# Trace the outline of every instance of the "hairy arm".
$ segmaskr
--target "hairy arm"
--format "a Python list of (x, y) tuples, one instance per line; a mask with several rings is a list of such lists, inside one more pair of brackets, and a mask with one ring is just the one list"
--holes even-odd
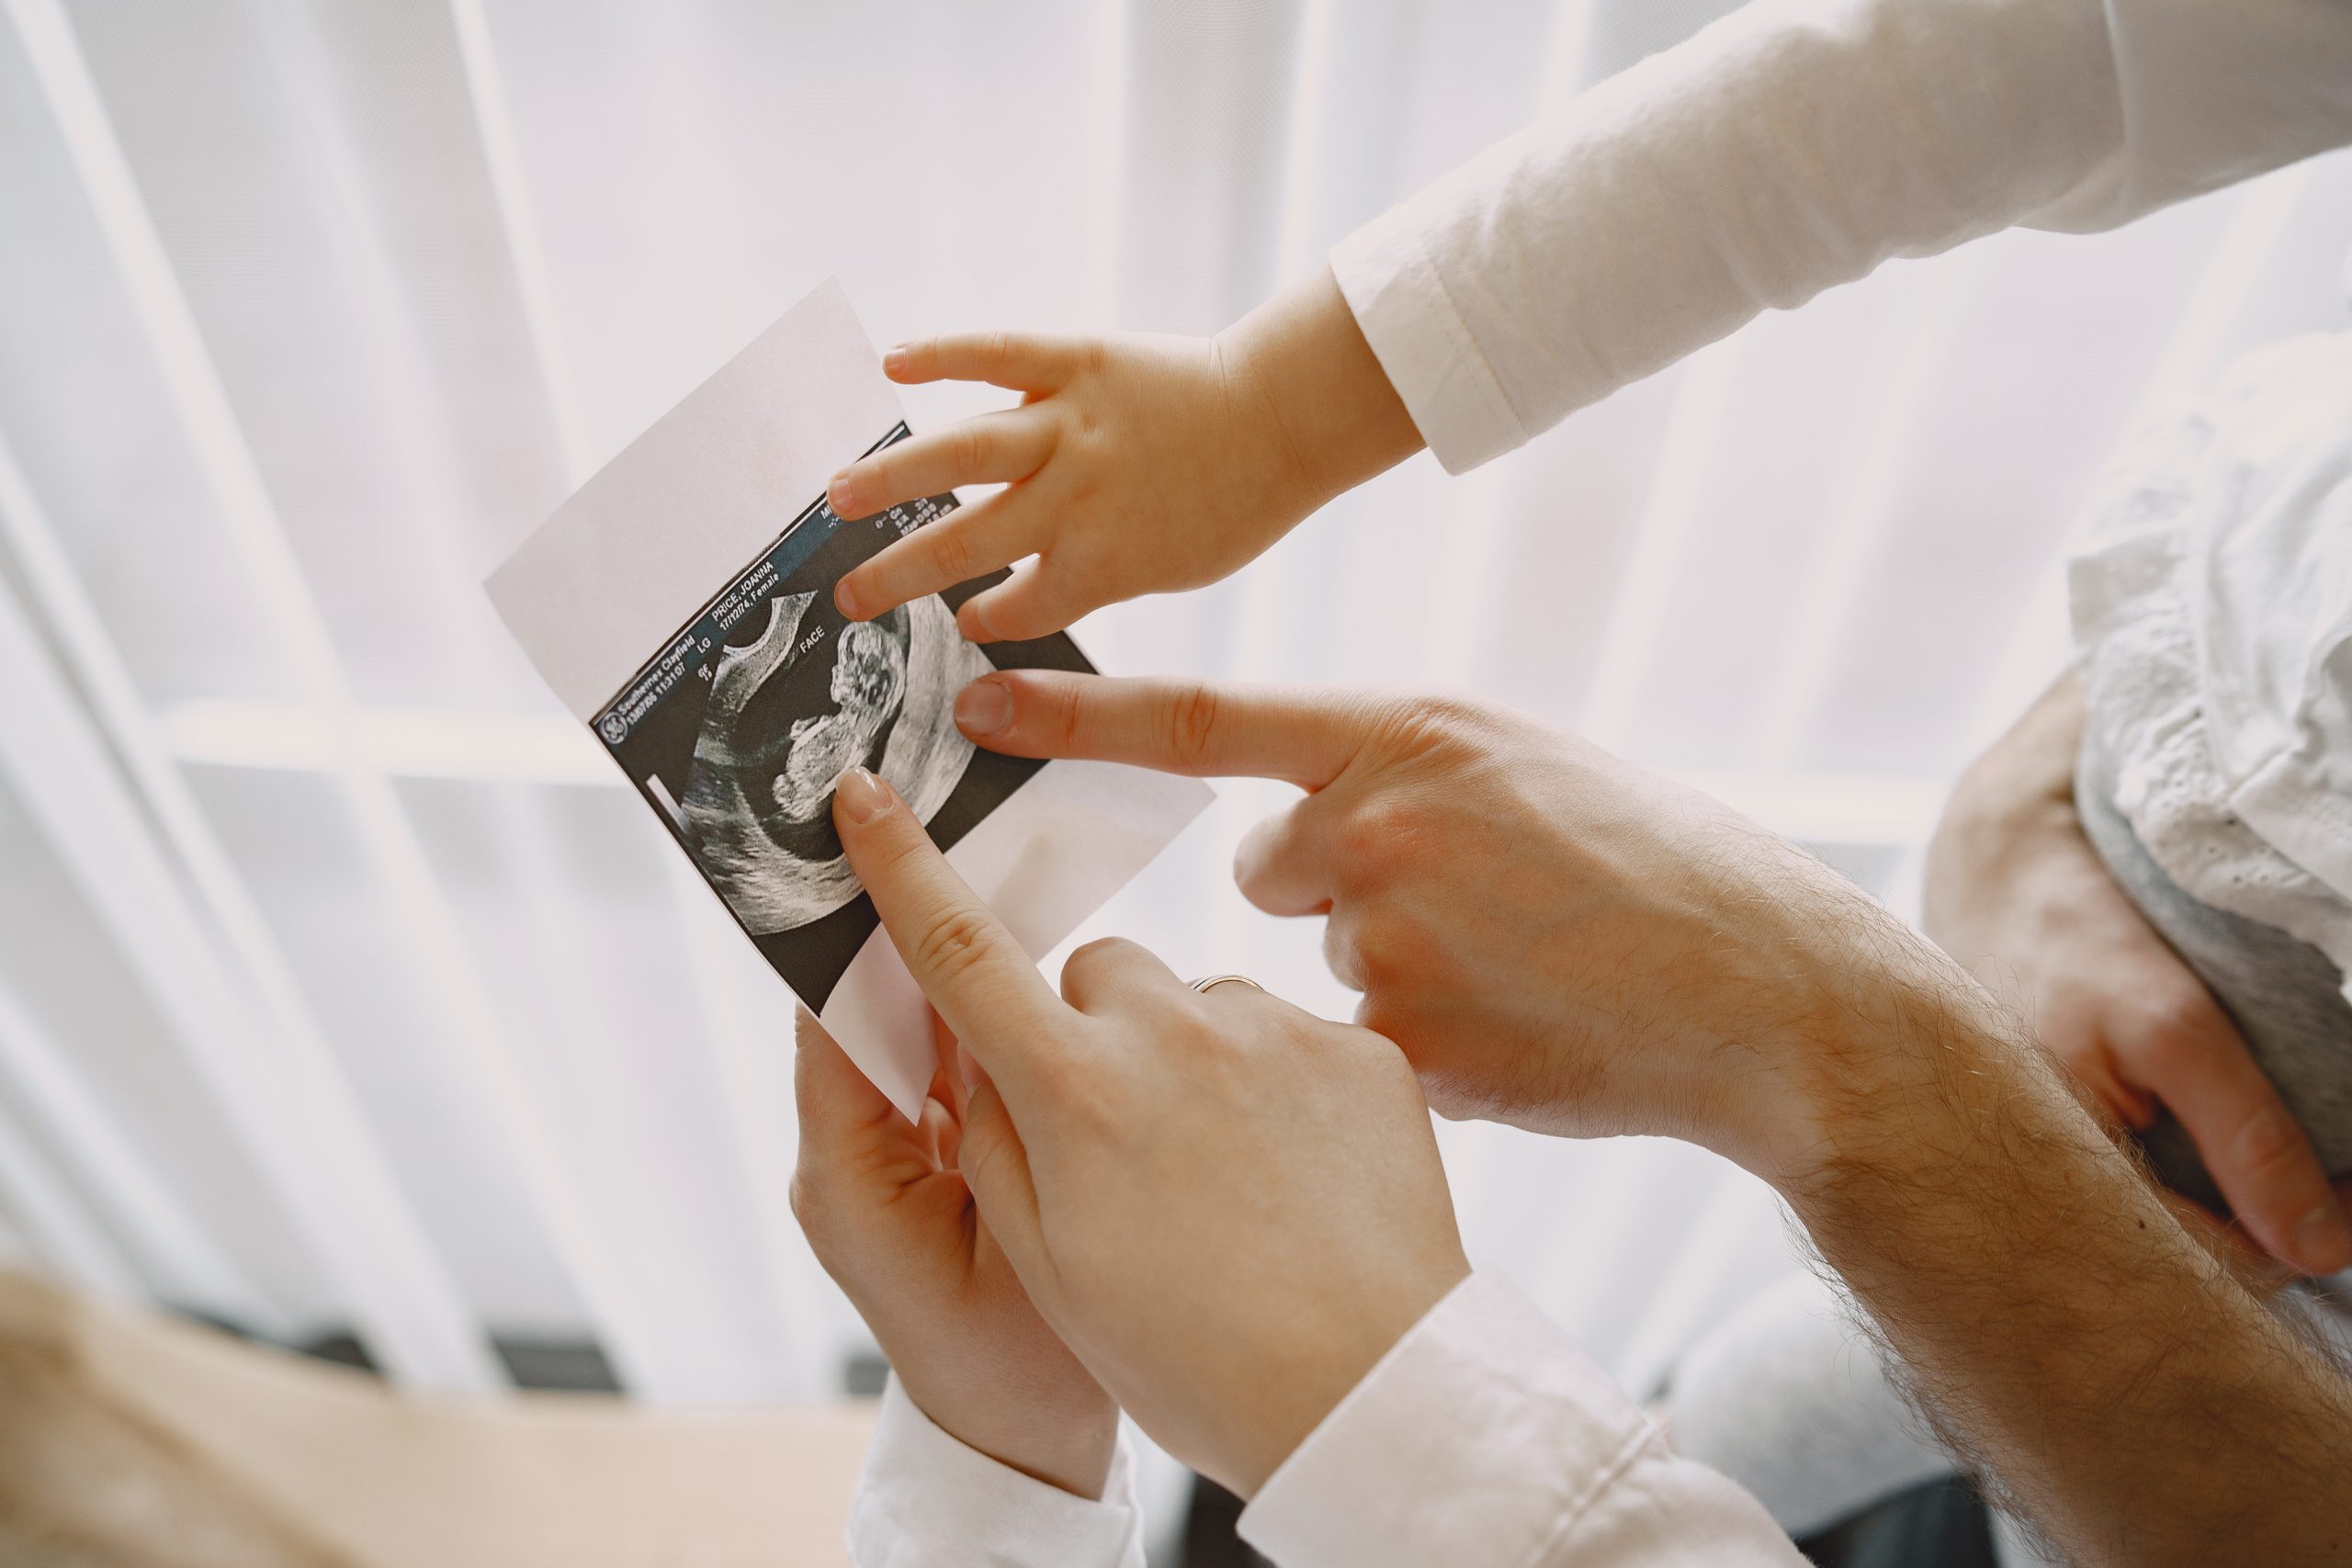
[(1926, 1415), (2075, 1562), (2123, 1564), (2335, 1561), (2352, 1548), (2352, 1386), (2276, 1321), (2189, 1235), (1993, 999), (1894, 931), (1874, 994), (1853, 1003), (1844, 1037), (1878, 1043), (1825, 1055), (1823, 1158), (1788, 1193), (1826, 1261), (1847, 1280), (1906, 1366)]
[(2078, 1562), (2311, 1562), (2352, 1547), (2352, 1388), (2293, 1339), (2188, 1235), (1994, 995), (1823, 863), (1709, 800), (1507, 712), (1447, 699), (1017, 671), (986, 676), (957, 710), (967, 735), (1009, 755), (1094, 757), (1191, 773), (1281, 777), (1308, 793), (1250, 832), (1235, 858), (1241, 891), (1269, 913), (1327, 913), (1324, 953), (1341, 982), (1363, 992), (1358, 1021), (1398, 1043), (1439, 1110), (1572, 1136), (1642, 1134), (1690, 1137), (1738, 1162), (1782, 1191), (1909, 1366), (1938, 1420)]

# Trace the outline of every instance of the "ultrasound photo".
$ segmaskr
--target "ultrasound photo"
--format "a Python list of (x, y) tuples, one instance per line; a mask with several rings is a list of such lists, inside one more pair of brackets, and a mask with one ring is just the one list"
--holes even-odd
[[(851, 568), (957, 503), (947, 494), (847, 524), (816, 501), (632, 678), (595, 720), (596, 731), (769, 961), (812, 1007), (820, 1008), (876, 922), (832, 829), (830, 807), (837, 780), (859, 765), (886, 776), (946, 850), (1044, 764), (978, 750), (953, 724), (953, 704), (965, 684), (995, 667), (1091, 668), (1066, 636), (981, 648), (965, 641), (955, 625), (955, 606), (1003, 573), (909, 604), (867, 623), (847, 622), (832, 605), (832, 585)], [(876, 446), (906, 437), (900, 424)]]
[(991, 666), (958, 635), (952, 616), (935, 598), (900, 608), (873, 622), (835, 626), (811, 623), (815, 594), (803, 592), (769, 600), (765, 629), (748, 647), (726, 647), (718, 661), (682, 804), (686, 841), (695, 858), (749, 931), (757, 934), (799, 927), (850, 902), (857, 887), (831, 825), (830, 803), (835, 782), (852, 767), (865, 766), (893, 780), (918, 816), (927, 822), (959, 782), (974, 750), (948, 719), (954, 693)]

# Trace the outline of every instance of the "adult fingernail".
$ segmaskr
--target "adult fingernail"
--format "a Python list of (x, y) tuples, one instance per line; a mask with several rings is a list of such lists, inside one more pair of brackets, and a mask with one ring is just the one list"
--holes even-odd
[(854, 509), (860, 504), (854, 486), (850, 483), (845, 471), (833, 477), (828, 487), (828, 502), (838, 517), (850, 518), (856, 514)]
[(892, 793), (887, 784), (869, 770), (859, 766), (842, 776), (837, 786), (837, 796), (841, 809), (852, 823), (862, 826), (871, 824), (889, 810), (892, 804)]
[(993, 734), (1003, 728), (1012, 719), (1013, 705), (1010, 693), (998, 682), (983, 679), (966, 686), (955, 705), (954, 716), (960, 730), (968, 737), (977, 738)]
[(909, 357), (906, 344), (892, 345), (883, 355), (882, 362), (886, 374), (895, 375), (905, 368)]
[(837, 582), (833, 594), (835, 605), (842, 615), (853, 620), (864, 619), (861, 602), (846, 578)]
[(974, 599), (967, 602), (957, 613), (958, 628), (968, 642), (983, 643), (994, 640), (994, 633), (987, 624), (978, 600)]
[(2332, 1198), (2316, 1206), (2296, 1224), (2290, 1241), (2300, 1265), (2312, 1274), (2331, 1274), (2352, 1263), (2352, 1230), (2339, 1203)]

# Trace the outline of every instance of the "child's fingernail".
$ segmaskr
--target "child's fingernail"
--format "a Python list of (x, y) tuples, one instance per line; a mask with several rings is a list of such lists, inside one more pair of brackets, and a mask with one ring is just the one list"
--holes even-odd
[(957, 613), (957, 626), (967, 640), (975, 643), (983, 643), (994, 640), (994, 635), (982, 615), (978, 601), (975, 599), (966, 603)]
[(844, 518), (853, 517), (859, 503), (854, 487), (850, 481), (846, 471), (832, 478), (828, 486), (828, 500), (836, 514)]
[(2352, 1225), (2348, 1225), (2341, 1205), (2332, 1197), (2304, 1216), (2297, 1224), (2290, 1239), (2299, 1262), (2309, 1271), (2318, 1274), (2333, 1273), (2352, 1261)]
[(837, 798), (840, 808), (852, 823), (861, 826), (871, 824), (888, 811), (892, 804), (892, 795), (888, 784), (869, 770), (859, 766), (842, 776), (837, 785)]
[(861, 601), (846, 578), (837, 582), (833, 594), (835, 605), (842, 615), (853, 621), (865, 618)]
[(967, 737), (977, 738), (993, 734), (1003, 728), (1012, 719), (1013, 704), (1010, 693), (998, 682), (982, 679), (967, 686), (956, 700), (953, 715), (958, 727)]
[(956, 1049), (958, 1071), (967, 1094), (976, 1091), (981, 1080), (981, 1071), (976, 1059), (959, 1041)]
[(883, 355), (882, 363), (887, 374), (894, 375), (904, 369), (909, 358), (907, 344), (900, 344), (891, 346)]

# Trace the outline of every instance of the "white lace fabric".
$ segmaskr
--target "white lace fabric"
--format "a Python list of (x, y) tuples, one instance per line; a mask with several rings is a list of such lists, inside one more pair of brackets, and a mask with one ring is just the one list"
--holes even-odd
[(2239, 360), (2212, 391), (2132, 441), (2093, 498), (2068, 558), (2070, 603), (2094, 735), (2119, 766), (2117, 805), (2154, 859), (2185, 891), (2207, 903), (2290, 932), (2352, 971), (2352, 332), (2290, 339)]

